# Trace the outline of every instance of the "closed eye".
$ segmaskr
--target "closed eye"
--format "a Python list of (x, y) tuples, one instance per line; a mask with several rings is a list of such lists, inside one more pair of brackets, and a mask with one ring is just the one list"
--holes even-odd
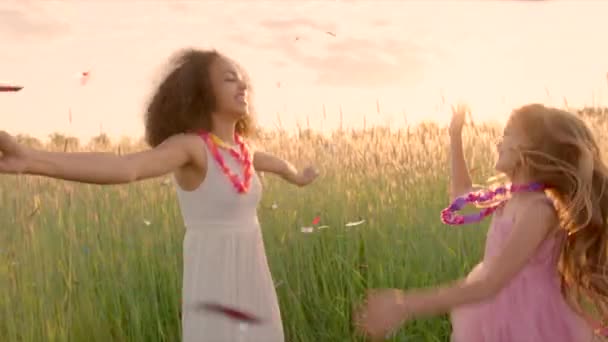
[(224, 81), (229, 82), (234, 82), (241, 81), (241, 79), (238, 74), (232, 71), (228, 71), (230, 72), (226, 72), (224, 76)]

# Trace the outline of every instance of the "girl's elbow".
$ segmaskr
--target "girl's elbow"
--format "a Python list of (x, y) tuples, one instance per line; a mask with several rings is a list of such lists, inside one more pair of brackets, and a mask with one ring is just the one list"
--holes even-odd
[(478, 293), (481, 298), (479, 299), (485, 300), (490, 299), (494, 297), (501, 291), (504, 286), (502, 282), (497, 279), (486, 278), (482, 280), (479, 284)]
[(139, 172), (136, 166), (133, 162), (127, 160), (123, 164), (121, 168), (120, 167), (121, 172), (119, 172), (117, 181), (122, 184), (131, 183), (143, 179), (141, 172)]

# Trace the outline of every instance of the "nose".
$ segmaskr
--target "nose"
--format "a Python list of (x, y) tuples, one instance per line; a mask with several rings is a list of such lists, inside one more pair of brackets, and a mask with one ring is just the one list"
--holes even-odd
[(243, 91), (247, 90), (248, 87), (247, 82), (246, 82), (243, 80), (239, 80), (238, 85), (238, 87), (239, 91)]

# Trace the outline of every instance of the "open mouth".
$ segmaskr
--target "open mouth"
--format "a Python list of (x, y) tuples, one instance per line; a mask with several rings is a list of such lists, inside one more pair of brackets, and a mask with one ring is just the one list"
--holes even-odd
[(243, 93), (236, 95), (235, 99), (238, 103), (246, 105), (247, 103), (247, 98), (245, 94)]

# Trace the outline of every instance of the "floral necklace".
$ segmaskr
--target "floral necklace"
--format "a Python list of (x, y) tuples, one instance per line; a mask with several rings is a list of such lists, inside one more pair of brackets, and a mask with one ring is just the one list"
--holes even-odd
[[(238, 151), (224, 142), (218, 137), (211, 133), (202, 131), (199, 133), (209, 148), (215, 160), (224, 174), (228, 177), (239, 194), (244, 194), (248, 192), (250, 187), (253, 171), (252, 159), (247, 145), (239, 135), (235, 133), (234, 138), (240, 151)], [(228, 150), (233, 158), (242, 165), (243, 175), (243, 179), (241, 182), (238, 176), (232, 172), (226, 164), (223, 157), (219, 151), (220, 147)]]
[(471, 192), (455, 199), (450, 206), (441, 211), (441, 217), (442, 222), (449, 225), (461, 225), (479, 222), (484, 218), (490, 215), (498, 209), (504, 202), (503, 200), (491, 206), (484, 208), (477, 213), (466, 215), (461, 215), (456, 213), (469, 204), (478, 204), (487, 203), (491, 201), (498, 195), (502, 196), (511, 193), (526, 191), (542, 191), (546, 188), (544, 185), (536, 183), (529, 183), (531, 184), (519, 185), (511, 185), (508, 187), (500, 187), (496, 189), (483, 192)]

